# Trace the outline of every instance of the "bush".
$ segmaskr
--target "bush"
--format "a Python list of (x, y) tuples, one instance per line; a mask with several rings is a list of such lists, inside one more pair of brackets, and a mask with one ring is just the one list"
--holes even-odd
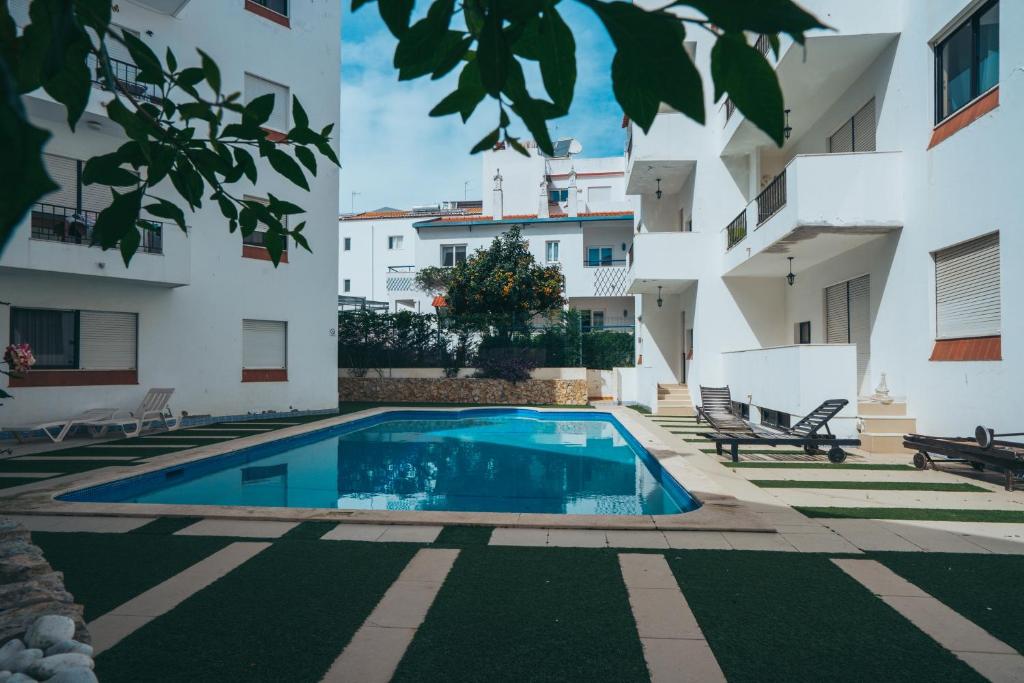
[(530, 379), (532, 370), (537, 367), (536, 354), (533, 350), (521, 348), (491, 348), (480, 352), (478, 357), (476, 378), (499, 379), (509, 381), (513, 383)]
[(634, 345), (633, 335), (621, 332), (605, 331), (592, 331), (582, 335), (583, 365), (589, 369), (598, 369), (609, 370), (615, 367), (633, 367)]

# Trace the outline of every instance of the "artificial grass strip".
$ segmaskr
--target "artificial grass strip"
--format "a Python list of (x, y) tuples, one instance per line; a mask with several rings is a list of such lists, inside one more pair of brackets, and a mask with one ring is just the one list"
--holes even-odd
[[(808, 455), (802, 450), (790, 449), (744, 449), (742, 446), (739, 450), (739, 455), (802, 455), (804, 456)], [(704, 453), (713, 454), (717, 453), (716, 448), (704, 448), (699, 450)], [(728, 455), (730, 451), (729, 447), (723, 445), (723, 455)]]
[(337, 522), (319, 521), (306, 521), (300, 523), (281, 536), (281, 539), (294, 540), (317, 540), (333, 529), (338, 526)]
[(319, 681), (418, 549), (404, 544), (279, 540), (217, 581), (196, 593), (166, 614), (143, 626), (96, 659), (96, 675), (105, 683), (124, 681), (244, 681), (248, 682)]
[(670, 565), (729, 683), (777, 681), (980, 681), (984, 679), (842, 571), (823, 555), (732, 551), (685, 551), (666, 554)]
[(135, 534), (164, 535), (171, 535), (178, 531), (194, 524), (203, 518), (197, 517), (160, 517), (148, 523), (129, 532)]
[(594, 549), (464, 547), (398, 668), (393, 681), (646, 681), (650, 680), (615, 553)]
[(1024, 650), (1024, 592), (1012, 589), (1024, 574), (1024, 557), (1013, 555), (968, 555), (921, 553), (878, 553), (875, 558), (906, 579), (1007, 644), (1019, 652)]
[(449, 547), (488, 546), (494, 527), (484, 526), (446, 526), (434, 542), (434, 546)]
[(0, 489), (11, 488), (41, 481), (45, 481), (49, 477), (39, 478), (29, 478), (7, 477), (3, 477), (1, 472), (0, 475)]
[(138, 463), (131, 461), (115, 461), (98, 459), (94, 460), (84, 460), (56, 461), (44, 460), (22, 461), (0, 460), (0, 478), (4, 472), (52, 472), (56, 475), (64, 473), (75, 473), (93, 470), (104, 467), (121, 466), (130, 467)]
[(794, 509), (809, 517), (825, 518), (915, 520), (1006, 523), (1024, 523), (1024, 511), (1016, 510), (950, 509), (920, 508), (818, 507), (803, 507), (795, 506)]
[(846, 463), (836, 464), (828, 462), (810, 462), (798, 461), (790, 462), (768, 461), (743, 461), (739, 462), (722, 462), (723, 466), (735, 468), (769, 468), (792, 469), (846, 469), (867, 470), (900, 471), (914, 470), (913, 466), (894, 464), (874, 464)]
[(989, 490), (978, 486), (966, 483), (901, 482), (886, 481), (876, 482), (850, 481), (777, 480), (749, 480), (754, 484), (763, 488), (839, 489), (856, 490), (888, 490), (913, 491), (970, 492), (989, 492)]
[(90, 621), (171, 577), (227, 545), (229, 540), (210, 537), (164, 536), (133, 533), (115, 534), (91, 533), (54, 533), (32, 532), (32, 539), (43, 551), (45, 557), (55, 569), (64, 573), (65, 585), (79, 603), (85, 605), (85, 621)]

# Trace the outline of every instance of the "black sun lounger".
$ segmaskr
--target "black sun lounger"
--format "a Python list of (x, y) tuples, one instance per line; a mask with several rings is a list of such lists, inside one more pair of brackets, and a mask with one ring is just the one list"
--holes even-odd
[[(966, 462), (979, 471), (988, 468), (1005, 473), (1005, 489), (1011, 492), (1014, 488), (1014, 478), (1024, 475), (1024, 444), (995, 439), (991, 431), (979, 426), (974, 439), (962, 437), (952, 438), (945, 438), (914, 434), (904, 435), (904, 446), (916, 451), (913, 461), (917, 469), (925, 469), (930, 465), (934, 467), (936, 462)], [(933, 456), (943, 456), (937, 461)]]
[[(715, 415), (705, 412), (704, 417), (716, 431), (700, 434), (714, 443), (719, 456), (723, 451), (723, 445), (729, 445), (732, 462), (739, 462), (739, 445), (787, 446), (797, 446), (812, 454), (821, 448), (828, 447), (827, 456), (832, 463), (842, 463), (848, 455), (840, 446), (860, 446), (860, 439), (840, 439), (831, 433), (827, 423), (846, 406), (848, 401), (844, 399), (831, 399), (826, 401), (790, 428), (771, 429), (742, 420), (734, 416), (725, 424), (717, 423)], [(820, 433), (823, 428), (825, 433)]]

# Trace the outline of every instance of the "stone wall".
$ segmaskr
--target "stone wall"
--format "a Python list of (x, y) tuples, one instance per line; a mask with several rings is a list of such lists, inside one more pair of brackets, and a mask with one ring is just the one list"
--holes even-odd
[(587, 405), (587, 383), (585, 379), (567, 380), (538, 380), (532, 379), (514, 383), (503, 380), (468, 378), (418, 378), (338, 377), (339, 397), (341, 401), (453, 403), (476, 403), (486, 405), (554, 404), (561, 405)]

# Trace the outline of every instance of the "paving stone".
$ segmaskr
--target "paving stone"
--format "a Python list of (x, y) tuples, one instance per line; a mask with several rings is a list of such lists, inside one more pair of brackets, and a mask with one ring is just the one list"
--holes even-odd
[(1000, 654), (957, 651), (955, 655), (977, 671), (983, 676), (994, 683), (1018, 683), (1024, 680), (1024, 658), (1017, 654)]
[(898, 522), (884, 522), (884, 526), (892, 532), (928, 552), (969, 553), (988, 553), (989, 551), (982, 547), (971, 542), (965, 538), (951, 532), (902, 524)]
[(1012, 648), (931, 596), (920, 597), (882, 596), (883, 600), (902, 615), (944, 647), (954, 652), (967, 652), (1017, 654)]
[(873, 520), (852, 520), (828, 519), (823, 521), (825, 526), (832, 529), (854, 545), (865, 551), (888, 551), (921, 552), (921, 548)]
[(800, 552), (815, 553), (843, 553), (862, 554), (861, 550), (847, 541), (843, 537), (829, 531), (823, 533), (802, 533), (792, 534), (786, 533), (780, 534)]
[(425, 543), (433, 543), (444, 528), (441, 526), (408, 525), (390, 525), (378, 539), (381, 542), (402, 542)]
[(549, 529), (548, 534), (548, 545), (556, 547), (607, 547), (606, 531), (591, 529)]
[(637, 548), (668, 549), (669, 545), (661, 531), (637, 530), (607, 530), (606, 534), (608, 545), (612, 547), (625, 548)]
[(671, 549), (732, 549), (732, 547), (721, 532), (713, 531), (673, 531), (667, 530), (663, 533)]
[(488, 545), (513, 546), (547, 546), (548, 530), (541, 528), (505, 528), (499, 527), (493, 531)]
[(706, 640), (686, 640), (641, 638), (641, 644), (652, 683), (725, 683), (725, 677)]
[(663, 556), (658, 554), (620, 553), (618, 557), (623, 579), (627, 587), (641, 589), (667, 589), (678, 590), (678, 583)]
[(627, 584), (630, 604), (637, 626), (639, 637), (645, 638), (702, 639), (703, 635), (698, 624), (678, 588), (662, 589), (635, 588)]
[(342, 653), (335, 661), (322, 679), (320, 683), (388, 683), (392, 678), (401, 659), (416, 633), (416, 629), (408, 628), (385, 628), (369, 626), (363, 626), (357, 632)]
[(422, 622), (440, 587), (440, 582), (410, 581), (398, 581), (394, 583), (381, 599), (368, 619), (365, 625), (388, 628), (418, 628)]
[(15, 515), (10, 517), (31, 531), (40, 532), (85, 532), (108, 533), (121, 533), (130, 531), (152, 522), (156, 518), (148, 517), (122, 517), (104, 516), (82, 517), (59, 515)]
[(175, 535), (192, 536), (228, 536), (252, 538), (278, 538), (296, 526), (298, 522), (251, 520), (217, 519), (204, 519), (176, 532)]
[(722, 532), (724, 537), (734, 549), (741, 550), (784, 551), (796, 552), (796, 548), (779, 534), (750, 532)]
[(361, 524), (343, 523), (338, 525), (333, 529), (322, 536), (320, 540), (359, 541), (376, 541), (389, 527), (389, 525), (372, 524)]
[(857, 581), (863, 585), (876, 595), (881, 596), (908, 597), (929, 597), (925, 592), (877, 561), (856, 559), (836, 558), (831, 561)]

